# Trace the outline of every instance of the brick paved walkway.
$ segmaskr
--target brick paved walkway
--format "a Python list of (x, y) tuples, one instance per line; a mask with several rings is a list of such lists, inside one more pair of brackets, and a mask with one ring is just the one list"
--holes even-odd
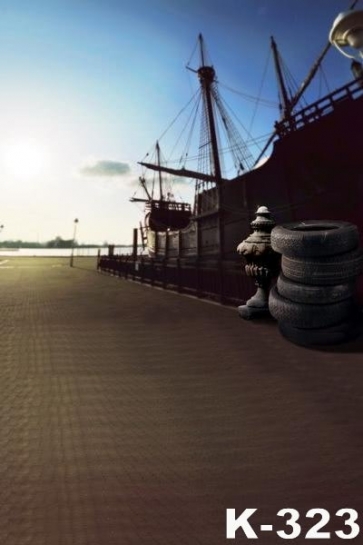
[[(90, 269), (86, 258), (77, 258), (73, 270), (65, 259), (11, 258), (6, 262), (0, 258), (0, 387), (1, 391), (0, 414), (0, 543), (4, 545), (214, 545), (251, 542), (239, 535), (236, 541), (225, 540), (225, 509), (234, 508), (240, 513), (246, 506), (260, 509), (252, 520), (263, 545), (285, 542), (271, 532), (262, 534), (258, 527), (262, 523), (285, 527), (275, 514), (282, 507), (296, 507), (302, 514), (312, 507), (326, 507), (333, 514), (343, 506), (363, 510), (362, 412), (363, 406), (363, 341), (359, 340), (336, 351), (317, 351), (296, 347), (280, 337), (274, 322), (243, 322), (233, 310), (107, 276)], [(308, 543), (302, 536), (290, 543)], [(343, 528), (342, 521), (335, 521), (336, 528)], [(324, 542), (342, 543), (336, 538)], [(335, 528), (333, 522), (325, 530)]]

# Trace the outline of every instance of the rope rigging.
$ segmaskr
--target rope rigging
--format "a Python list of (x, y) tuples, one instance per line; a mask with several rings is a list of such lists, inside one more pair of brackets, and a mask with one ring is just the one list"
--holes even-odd
[(184, 157), (187, 157), (193, 134), (194, 129), (198, 115), (199, 110), (201, 101), (201, 96), (200, 91), (195, 98), (195, 103), (194, 108), (191, 112), (186, 123), (170, 153), (168, 162), (170, 162), (170, 158), (174, 153), (175, 150), (179, 144), (180, 141), (190, 122), (190, 127), (187, 139), (185, 144), (184, 149), (179, 160), (179, 164), (181, 165), (185, 162)]
[[(160, 142), (162, 139), (171, 128), (185, 111), (187, 110), (190, 105), (196, 98), (200, 92), (199, 88), (190, 99), (187, 103), (179, 112), (171, 122), (166, 128), (161, 135), (161, 136), (156, 140)], [(154, 148), (154, 146), (152, 146), (149, 151), (145, 155), (143, 159), (143, 160), (150, 155), (150, 154)]]
[[(248, 129), (247, 134), (251, 133), (252, 129), (259, 106), (264, 103), (264, 101), (261, 97), (262, 92), (264, 84), (266, 79), (267, 71), (271, 58), (271, 48), (269, 48), (268, 55), (266, 59), (263, 73), (256, 102), (255, 101), (255, 106), (252, 114), (250, 123)], [(278, 107), (278, 103), (273, 103), (273, 107), (274, 109)]]
[(260, 104), (263, 106), (274, 109), (278, 108), (278, 103), (275, 101), (267, 99), (264, 99), (259, 96), (254, 96), (234, 89), (224, 84), (219, 82), (219, 86), (245, 99), (246, 101), (254, 103), (258, 105)]
[[(206, 64), (207, 54), (202, 37), (199, 37), (186, 67), (198, 75), (201, 85), (160, 136), (158, 141), (162, 141), (185, 112), (189, 109), (187, 120), (179, 134), (168, 156), (168, 160), (165, 165), (179, 164), (179, 170), (186, 170), (186, 165), (194, 162), (197, 166), (195, 173), (205, 173), (211, 177), (216, 176), (216, 184), (218, 176), (225, 179), (225, 172), (232, 173), (232, 162), (236, 173), (233, 177), (251, 169), (257, 164), (267, 147), (261, 148), (268, 135), (253, 138), (250, 132), (257, 110), (261, 106), (276, 109), (278, 103), (261, 97), (263, 87), (271, 54), (267, 58), (261, 84), (257, 97), (238, 91), (217, 81), (212, 65)], [(283, 116), (290, 115), (297, 104), (296, 97), (302, 98), (295, 79), (277, 49), (274, 55), (278, 58), (280, 85), (280, 109)], [(221, 96), (218, 87), (222, 87), (240, 96), (245, 100), (255, 104), (249, 130), (244, 126)], [(212, 178), (205, 177), (195, 179), (196, 193), (214, 185)], [(198, 44), (198, 40), (200, 45), (201, 67), (197, 70), (190, 68), (190, 63), (195, 54)], [(201, 114), (201, 120), (199, 138), (199, 148), (194, 136), (197, 118)], [(172, 158), (175, 152), (183, 141), (181, 156), (176, 161)], [(252, 145), (261, 153), (255, 162), (250, 149)], [(236, 126), (236, 120), (248, 138), (242, 138)], [(320, 88), (323, 78), (326, 86), (326, 77), (320, 65)], [(267, 140), (267, 145), (271, 144), (276, 133)], [(215, 126), (211, 126), (211, 116), (215, 118)], [(197, 147), (197, 153), (189, 153), (193, 147)], [(209, 96), (208, 101), (205, 94), (207, 87)], [(214, 74), (207, 76), (208, 71)], [(179, 175), (176, 168), (175, 175)]]
[(227, 137), (230, 144), (230, 149), (233, 156), (235, 167), (238, 174), (245, 170), (250, 170), (253, 165), (253, 158), (245, 142), (243, 141), (229, 115), (224, 102), (220, 96), (217, 87), (213, 85), (212, 90), (212, 94), (218, 109), (219, 114), (226, 132)]

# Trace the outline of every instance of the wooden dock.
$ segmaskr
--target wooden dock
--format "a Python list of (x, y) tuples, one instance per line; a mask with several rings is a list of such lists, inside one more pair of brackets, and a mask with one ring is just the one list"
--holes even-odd
[[(66, 258), (0, 258), (0, 315), (1, 461), (0, 542), (6, 545), (213, 545), (250, 542), (239, 530), (234, 541), (226, 539), (226, 508), (235, 508), (238, 515), (247, 507), (259, 509), (250, 521), (264, 545), (285, 542), (275, 534), (277, 529), (291, 530), (276, 513), (285, 506), (300, 511), (303, 533), (291, 543), (305, 544), (304, 532), (319, 520), (306, 519), (304, 514), (313, 507), (327, 508), (332, 518), (324, 530), (348, 529), (334, 513), (344, 507), (356, 509), (363, 518), (363, 422), (363, 339), (331, 349), (311, 350), (295, 346), (281, 337), (273, 320), (245, 322), (238, 317), (237, 310), (96, 272), (96, 258), (75, 258), (73, 269)], [(274, 531), (261, 532), (260, 524), (273, 524)], [(342, 543), (333, 533), (327, 543)]]

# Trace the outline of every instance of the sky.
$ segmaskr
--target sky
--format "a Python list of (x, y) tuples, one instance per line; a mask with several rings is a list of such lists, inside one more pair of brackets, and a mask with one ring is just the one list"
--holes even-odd
[[(314, 61), (326, 44), (332, 22), (339, 13), (349, 8), (349, 0), (34, 0), (0, 0), (0, 210), (1, 240), (46, 241), (56, 237), (72, 238), (75, 218), (79, 219), (77, 237), (78, 243), (99, 243), (128, 244), (132, 242), (132, 230), (143, 219), (143, 206), (128, 202), (137, 189), (137, 182), (142, 170), (138, 164), (160, 139), (161, 146), (169, 147), (176, 134), (161, 136), (199, 87), (196, 75), (185, 68), (189, 60), (192, 67), (198, 68), (198, 55), (192, 56), (199, 32), (203, 34), (209, 57), (217, 73), (221, 93), (244, 127), (258, 137), (272, 131), (274, 121), (279, 117), (278, 109), (270, 105), (278, 103), (277, 87), (270, 55), (270, 36), (274, 35), (284, 61), (298, 83), (304, 79)], [(324, 75), (309, 90), (311, 100), (326, 91), (325, 76), (331, 90), (351, 80), (349, 61), (332, 48), (324, 64)], [(191, 198), (192, 189), (187, 181), (176, 189), (175, 197)], [(260, 97), (269, 102), (267, 106), (261, 103), (256, 113), (255, 102), (229, 90), (230, 88), (250, 97)]]

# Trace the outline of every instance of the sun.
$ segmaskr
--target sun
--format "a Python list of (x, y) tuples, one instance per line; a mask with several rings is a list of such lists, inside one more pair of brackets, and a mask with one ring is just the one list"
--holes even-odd
[(1, 151), (1, 161), (7, 174), (15, 178), (29, 180), (34, 178), (42, 173), (46, 165), (48, 159), (45, 147), (40, 142), (30, 139), (28, 140), (21, 140), (8, 142), (3, 145)]

